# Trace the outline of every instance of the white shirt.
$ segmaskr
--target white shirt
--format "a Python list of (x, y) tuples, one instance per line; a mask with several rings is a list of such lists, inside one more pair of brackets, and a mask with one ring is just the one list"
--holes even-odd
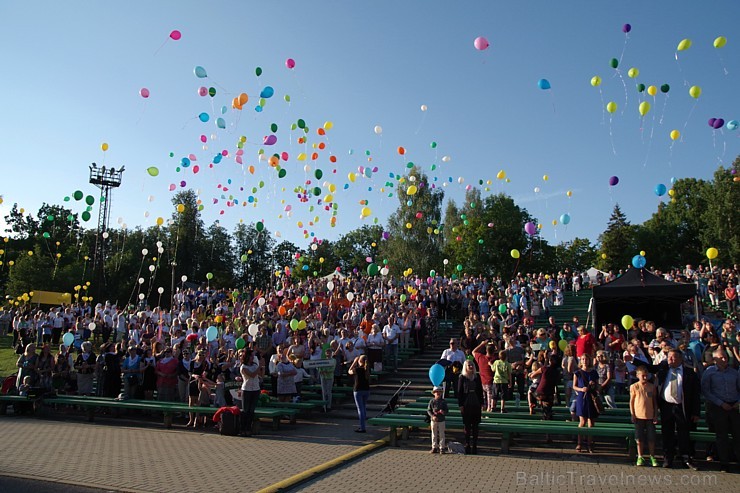
[(367, 336), (367, 345), (371, 347), (382, 347), (384, 342), (383, 336), (380, 332), (376, 334), (371, 333), (371, 334)]
[(240, 372), (243, 379), (243, 382), (241, 388), (242, 391), (260, 391), (260, 386), (259, 377), (256, 375), (252, 377), (248, 376), (245, 372), (245, 370), (252, 372), (257, 372), (259, 365), (257, 358), (253, 356), (253, 359), (250, 365), (242, 364), (240, 368)]
[[(670, 367), (664, 383), (663, 396), (665, 401), (672, 404), (681, 404), (683, 401), (683, 391), (682, 387), (683, 373), (683, 369), (681, 367), (674, 369)], [(677, 379), (677, 398), (674, 399), (671, 395), (670, 384), (673, 378)]]
[(465, 363), (465, 354), (462, 350), (458, 349), (455, 350), (445, 349), (442, 354), (441, 359), (445, 359), (453, 363), (458, 361), (461, 365)]
[(387, 344), (396, 345), (398, 344), (398, 339), (401, 333), (400, 329), (396, 323), (392, 325), (387, 324), (383, 329), (382, 335), (386, 338)]

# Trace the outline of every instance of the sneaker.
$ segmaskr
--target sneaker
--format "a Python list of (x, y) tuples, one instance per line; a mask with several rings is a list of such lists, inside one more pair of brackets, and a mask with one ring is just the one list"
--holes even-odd
[(639, 457), (638, 457), (636, 462), (636, 466), (644, 466), (646, 462), (644, 458), (641, 456)]
[(659, 467), (659, 461), (653, 456), (650, 457), (651, 466), (654, 467)]

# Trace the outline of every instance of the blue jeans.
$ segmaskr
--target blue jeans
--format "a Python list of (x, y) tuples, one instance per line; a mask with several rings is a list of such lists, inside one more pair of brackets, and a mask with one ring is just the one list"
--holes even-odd
[(254, 391), (242, 391), (242, 411), (240, 415), (240, 426), (242, 434), (251, 434), (253, 420), (257, 403), (259, 398), (260, 393), (259, 389)]
[(366, 405), (369, 398), (369, 389), (364, 391), (354, 391), (354, 398), (358, 413), (359, 421), (359, 429), (365, 431), (366, 411)]
[(393, 365), (393, 369), (396, 370), (398, 369), (399, 344), (387, 344), (385, 347), (386, 355), (388, 363)]

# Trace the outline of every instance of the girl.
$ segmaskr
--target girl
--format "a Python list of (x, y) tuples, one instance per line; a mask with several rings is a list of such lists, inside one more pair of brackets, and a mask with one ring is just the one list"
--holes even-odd
[[(598, 399), (598, 396), (592, 396), (597, 392), (599, 376), (593, 368), (593, 362), (589, 355), (585, 354), (580, 357), (580, 369), (574, 374), (573, 381), (573, 390), (576, 391), (576, 414), (579, 419), (579, 428), (586, 426), (590, 428), (594, 426), (595, 421), (598, 416), (598, 412), (594, 403), (594, 398)], [(593, 454), (593, 446), (592, 437), (588, 436), (588, 452)], [(578, 443), (576, 449), (577, 453), (582, 451), (582, 437), (578, 434)]]

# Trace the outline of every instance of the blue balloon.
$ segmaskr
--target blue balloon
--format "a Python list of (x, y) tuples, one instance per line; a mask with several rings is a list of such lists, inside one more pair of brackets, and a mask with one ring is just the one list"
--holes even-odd
[(258, 112), (262, 112), (263, 109), (262, 106), (258, 105), (255, 107), (255, 111)]
[(646, 264), (646, 259), (644, 256), (640, 255), (635, 255), (632, 259), (632, 264), (634, 268), (640, 269), (644, 268)]
[(667, 190), (666, 186), (663, 184), (657, 184), (655, 188), (655, 194), (658, 196), (662, 196), (666, 194)]
[(218, 336), (218, 330), (215, 326), (211, 326), (207, 329), (206, 333), (206, 337), (208, 342), (210, 342), (216, 340)]
[(303, 265), (302, 270), (307, 271), (309, 270), (309, 266), (307, 265)]
[(560, 222), (565, 225), (569, 224), (569, 223), (571, 219), (570, 215), (567, 213), (560, 215)]
[(271, 86), (267, 86), (261, 91), (260, 96), (262, 98), (268, 99), (271, 98), (274, 94), (274, 90)]
[(200, 113), (198, 117), (199, 118), (201, 122), (208, 122), (210, 117), (209, 116), (207, 113), (203, 112), (204, 113)]
[(205, 69), (201, 66), (196, 66), (194, 69), (194, 74), (199, 78), (205, 78), (207, 77), (207, 73)]
[(726, 123), (726, 128), (729, 130), (736, 130), (739, 126), (740, 128), (740, 122), (737, 121), (739, 120), (731, 120)]
[(226, 127), (225, 121), (224, 119), (219, 117), (216, 121), (216, 124), (218, 128), (225, 129)]
[(435, 364), (430, 367), (429, 373), (429, 377), (432, 385), (436, 386), (440, 386), (444, 380), (445, 376), (445, 370), (440, 364)]
[(191, 163), (191, 160), (187, 157), (183, 157), (181, 161), (181, 165), (184, 167), (189, 167)]
[(213, 162), (214, 164), (218, 164), (222, 161), (223, 157), (223, 155), (219, 153), (214, 156)]
[(538, 82), (538, 87), (542, 90), (547, 90), (551, 88), (551, 86), (550, 82), (546, 79), (540, 79)]

